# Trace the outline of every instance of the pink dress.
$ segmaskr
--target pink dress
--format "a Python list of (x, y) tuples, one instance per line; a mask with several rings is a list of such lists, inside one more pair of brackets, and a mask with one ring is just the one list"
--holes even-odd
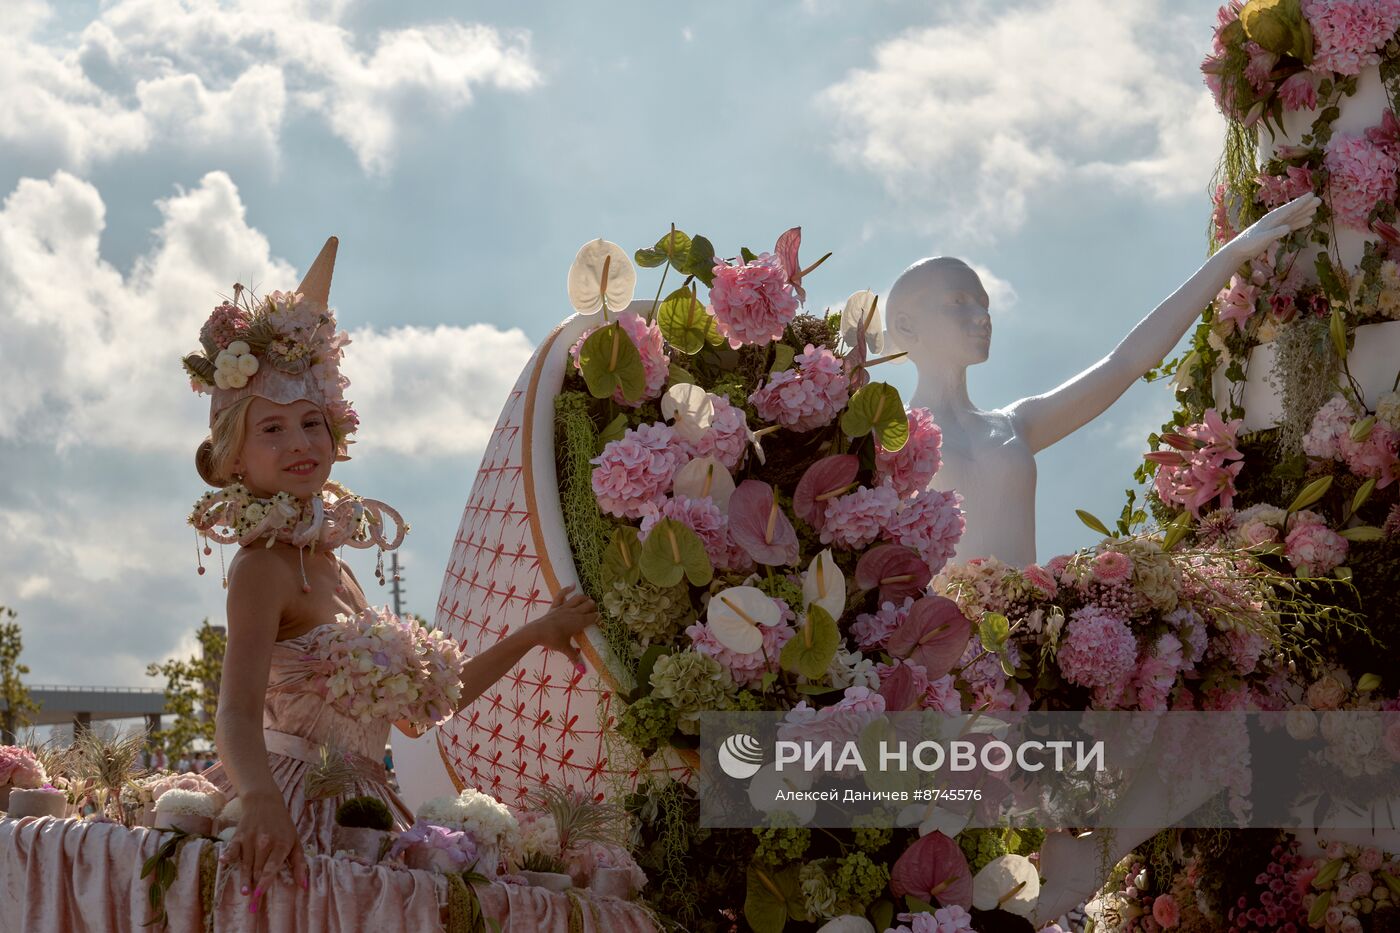
[[(320, 630), (340, 623), (332, 622), (319, 625), (301, 635), (274, 643), (263, 717), (264, 735), (271, 772), (304, 843), (331, 854), (335, 810), (348, 797), (369, 796), (380, 798), (389, 808), (398, 829), (407, 829), (414, 817), (389, 786), (382, 761), (391, 726), (389, 721), (365, 724), (340, 714), (316, 689), (317, 677), (310, 666)], [(357, 774), (348, 788), (335, 796), (318, 796), (306, 781), (322, 762), (323, 753), (342, 757)], [(221, 763), (203, 774), (231, 797), (236, 793)]]

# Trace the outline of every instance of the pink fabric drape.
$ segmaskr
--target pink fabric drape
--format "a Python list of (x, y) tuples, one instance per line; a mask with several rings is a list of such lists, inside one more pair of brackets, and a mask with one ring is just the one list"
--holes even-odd
[[(167, 837), (157, 831), (71, 819), (0, 819), (0, 931), (7, 933), (73, 933), (160, 930), (142, 926), (150, 917), (148, 902), (149, 879), (140, 879), (141, 867)], [(201, 933), (209, 920), (218, 933), (397, 933), (422, 933), (444, 929), (448, 887), (442, 875), (387, 866), (371, 866), (321, 855), (309, 859), (310, 891), (299, 890), (289, 880), (265, 894), (259, 914), (250, 914), (237, 877), (220, 869), (215, 885), (212, 917), (206, 918), (200, 890), (199, 856), (206, 847), (223, 845), (196, 839), (180, 848), (175, 882), (165, 896), (170, 933)], [(570, 916), (578, 916), (586, 933), (650, 933), (656, 929), (648, 914), (634, 903), (577, 892), (560, 894), (537, 888), (495, 883), (477, 887), (484, 914), (500, 922), (504, 931), (569, 931)]]

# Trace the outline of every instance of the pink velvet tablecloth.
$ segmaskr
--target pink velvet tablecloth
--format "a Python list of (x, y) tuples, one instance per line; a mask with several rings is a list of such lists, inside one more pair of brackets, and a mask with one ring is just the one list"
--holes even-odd
[[(142, 865), (169, 836), (152, 830), (68, 819), (0, 819), (0, 930), (4, 933), (84, 933), (88, 931), (160, 931), (159, 925), (143, 926), (151, 917), (148, 896), (150, 879), (140, 879)], [(179, 848), (176, 876), (165, 897), (170, 933), (198, 933), (202, 931), (343, 933), (445, 930), (449, 887), (443, 875), (319, 856), (309, 859), (310, 891), (282, 882), (264, 896), (259, 914), (250, 914), (238, 880), (220, 867), (213, 888), (212, 911), (206, 911), (200, 876), (201, 853), (210, 846), (219, 851), (223, 844), (197, 838)], [(561, 894), (534, 887), (498, 883), (476, 886), (484, 915), (499, 922), (504, 931), (570, 931), (571, 917), (592, 933), (654, 933), (656, 928), (647, 912), (632, 902), (574, 892)]]

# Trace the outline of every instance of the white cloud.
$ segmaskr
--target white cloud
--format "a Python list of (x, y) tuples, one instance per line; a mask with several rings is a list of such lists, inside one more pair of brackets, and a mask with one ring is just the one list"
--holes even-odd
[(1017, 291), (1010, 282), (996, 275), (988, 268), (976, 262), (968, 261), (968, 265), (977, 273), (988, 295), (990, 311), (994, 314), (1004, 314), (1014, 309), (1019, 299)]
[(451, 21), (358, 36), (339, 24), (345, 3), (236, 1), (225, 5), (186, 0), (124, 0), (105, 7), (76, 36), (50, 44), (34, 35), (50, 16), (47, 6), (32, 1), (6, 15), (0, 55), (0, 143), (77, 172), (93, 163), (170, 144), (203, 153), (236, 151), (276, 164), (281, 129), (291, 120), (319, 118), (353, 151), (366, 171), (382, 173), (392, 165), (396, 141), (416, 108), (449, 112), (469, 106), (480, 87), (526, 91), (542, 81), (531, 54), (529, 35)]
[(838, 120), (838, 156), (878, 176), (922, 227), (988, 238), (1020, 227), (1040, 189), (1077, 180), (1102, 180), (1163, 198), (1198, 193), (1206, 188), (1224, 130), (1196, 70), (1208, 28), (1164, 0), (1122, 4), (1099, 0), (1037, 0), (1018, 4), (976, 4), (934, 26), (911, 29), (875, 48), (873, 65), (852, 71), (819, 98)]

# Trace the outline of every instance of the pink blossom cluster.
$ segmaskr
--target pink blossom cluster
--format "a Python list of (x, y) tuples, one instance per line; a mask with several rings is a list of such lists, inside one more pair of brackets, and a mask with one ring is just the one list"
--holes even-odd
[(1400, 27), (1400, 3), (1395, 0), (1302, 0), (1302, 11), (1312, 30), (1314, 42), (1314, 58), (1309, 67), (1316, 72), (1332, 72), (1349, 76), (1357, 75), (1366, 67), (1379, 64), (1381, 50)]
[(1230, 507), (1235, 490), (1234, 480), (1243, 466), (1243, 455), (1237, 447), (1237, 437), (1242, 421), (1238, 419), (1226, 423), (1214, 408), (1205, 410), (1202, 422), (1184, 427), (1179, 432), (1162, 436), (1173, 449), (1148, 453), (1145, 458), (1158, 464), (1153, 484), (1159, 496), (1166, 504), (1186, 507), (1198, 519), (1202, 507), (1219, 497), (1221, 507)]
[(1229, 324), (1235, 331), (1243, 331), (1248, 322), (1256, 312), (1260, 289), (1258, 284), (1236, 273), (1231, 279), (1226, 288), (1221, 291), (1217, 298), (1217, 321)]
[(803, 699), (787, 713), (777, 730), (779, 740), (819, 743), (830, 740), (836, 748), (847, 742), (856, 740), (868, 725), (886, 711), (885, 700), (879, 693), (863, 686), (854, 686), (846, 688), (842, 699), (833, 705), (817, 709), (813, 708)]
[(888, 527), (888, 536), (892, 541), (915, 550), (933, 573), (939, 572), (953, 555), (966, 527), (966, 520), (961, 508), (961, 496), (951, 491), (924, 489), (903, 504)]
[(152, 804), (159, 800), (162, 795), (171, 790), (182, 790), (200, 793), (215, 798), (217, 805), (221, 810), (225, 800), (225, 794), (205, 777), (196, 773), (175, 773), (158, 776), (143, 782), (145, 792)]
[(6, 746), (0, 746), (0, 787), (38, 788), (47, 782), (48, 778), (43, 767), (31, 750), (22, 746)]
[(417, 821), (411, 828), (398, 835), (388, 853), (390, 857), (399, 856), (411, 851), (430, 853), (442, 853), (458, 872), (466, 870), (476, 863), (479, 851), (477, 841), (472, 832), (453, 829), (432, 823)]
[(1305, 453), (1318, 459), (1344, 461), (1350, 470), (1359, 476), (1377, 478), (1377, 488), (1385, 488), (1400, 475), (1400, 434), (1380, 420), (1375, 420), (1367, 434), (1359, 440), (1352, 437), (1352, 428), (1360, 418), (1346, 398), (1338, 394), (1328, 401), (1316, 414), (1302, 444)]
[(575, 844), (571, 843), (565, 857), (567, 871), (577, 888), (588, 888), (599, 868), (620, 869), (628, 873), (633, 890), (640, 891), (648, 882), (647, 876), (626, 849), (617, 845), (590, 840)]
[(906, 597), (900, 605), (890, 601), (883, 602), (875, 613), (859, 613), (851, 627), (851, 633), (861, 651), (869, 651), (884, 647), (890, 636), (907, 618), (914, 601), (913, 597)]
[(1299, 513), (1294, 516), (1296, 523), (1285, 539), (1285, 555), (1294, 568), (1309, 576), (1319, 576), (1329, 573), (1345, 561), (1349, 548), (1349, 541), (1327, 526), (1318, 515), (1315, 521), (1299, 521), (1306, 513)]
[(425, 731), (455, 711), (461, 694), (460, 670), (463, 659), (460, 647), (442, 631), (427, 629), (410, 620), (402, 620), (386, 608), (367, 608), (355, 616), (339, 615), (336, 624), (317, 629), (303, 660), (307, 672), (318, 680), (319, 688), (329, 705), (339, 714), (362, 724), (405, 719)]
[(608, 443), (599, 456), (590, 461), (596, 466), (591, 476), (592, 488), (602, 511), (620, 518), (640, 519), (670, 491), (677, 470), (691, 459), (691, 449), (665, 422), (655, 422), (627, 430), (622, 438)]
[(744, 344), (765, 345), (781, 337), (784, 330), (796, 315), (800, 303), (780, 257), (764, 252), (752, 261), (737, 266), (719, 260), (714, 267), (714, 282), (709, 295), (718, 330), (735, 350)]
[(749, 428), (745, 411), (741, 408), (732, 404), (725, 397), (711, 393), (708, 397), (713, 408), (713, 417), (710, 426), (694, 445), (694, 453), (696, 457), (712, 456), (730, 471), (736, 470), (749, 441)]
[(909, 436), (904, 446), (896, 452), (886, 451), (877, 441), (875, 463), (876, 472), (881, 483), (893, 486), (900, 496), (907, 498), (926, 488), (941, 465), (941, 432), (928, 409), (915, 407), (908, 410)]
[(639, 527), (639, 538), (643, 543), (648, 538), (653, 527), (662, 519), (674, 520), (690, 528), (700, 539), (712, 564), (720, 568), (727, 568), (733, 545), (729, 536), (727, 519), (710, 497), (695, 499), (682, 496), (665, 498), (659, 503), (649, 502)]
[(890, 486), (863, 487), (831, 500), (826, 505), (820, 539), (823, 544), (832, 544), (853, 550), (859, 550), (874, 542), (892, 525), (899, 510), (900, 501), (898, 493)]
[(200, 330), (200, 343), (210, 343), (219, 350), (226, 349), (232, 342), (241, 339), (249, 323), (249, 316), (246, 310), (230, 302), (225, 301), (216, 307)]
[(1299, 71), (1278, 84), (1278, 93), (1285, 108), (1291, 110), (1309, 110), (1317, 108), (1317, 94), (1320, 82), (1319, 76), (1309, 71)]
[(1260, 174), (1257, 179), (1259, 186), (1259, 198), (1268, 208), (1275, 208), (1305, 194), (1312, 192), (1314, 188), (1314, 181), (1310, 170), (1303, 166), (1289, 165), (1283, 175)]
[[(625, 397), (620, 386), (614, 390), (613, 401), (620, 405), (634, 408), (658, 396), (668, 377), (670, 363), (666, 352), (662, 333), (658, 324), (648, 322), (638, 314), (626, 312), (616, 314), (617, 323), (639, 351), (645, 375), (645, 389), (639, 398), (629, 401)], [(582, 372), (581, 350), (586, 339), (605, 324), (601, 324), (584, 332), (569, 350), (575, 369)]]
[(1121, 687), (1135, 670), (1138, 650), (1136, 640), (1126, 621), (1120, 617), (1090, 605), (1077, 610), (1070, 616), (1062, 643), (1056, 656), (1061, 672), (1069, 682), (1082, 686), (1098, 688)]
[(1179, 673), (1185, 665), (1182, 653), (1183, 647), (1181, 641), (1168, 631), (1160, 636), (1149, 651), (1144, 652), (1132, 676), (1130, 685), (1131, 703), (1135, 708), (1148, 711), (1166, 710), (1172, 689)]
[(885, 933), (974, 933), (975, 929), (972, 916), (963, 908), (957, 905), (951, 905), (944, 907), (938, 907), (931, 912), (911, 913), (901, 913), (896, 917), (903, 925), (891, 928)]
[(1131, 580), (1133, 569), (1132, 559), (1120, 551), (1104, 550), (1097, 554), (1091, 562), (1091, 571), (1094, 577), (1098, 582), (1111, 585), (1126, 584)]
[(722, 644), (714, 635), (706, 623), (694, 623), (685, 629), (695, 651), (713, 658), (731, 674), (736, 684), (742, 687), (759, 686), (764, 673), (778, 671), (780, 652), (796, 631), (791, 623), (795, 616), (783, 601), (774, 599), (782, 607), (784, 622), (771, 626), (760, 626), (763, 642), (761, 648), (751, 653), (736, 652)]
[(839, 357), (826, 348), (808, 344), (795, 359), (796, 367), (769, 376), (768, 381), (749, 396), (759, 415), (767, 421), (801, 432), (809, 431), (829, 424), (849, 401), (849, 378)]
[(1227, 200), (1229, 196), (1227, 187), (1223, 184), (1218, 184), (1212, 197), (1213, 210), (1212, 215), (1212, 221), (1214, 228), (1216, 241), (1221, 244), (1227, 243), (1238, 235), (1230, 215), (1230, 208)]
[(1272, 850), (1270, 863), (1255, 877), (1256, 892), (1252, 895), (1240, 894), (1235, 902), (1230, 905), (1226, 917), (1231, 929), (1246, 930), (1282, 930), (1291, 925), (1296, 929), (1306, 928), (1298, 919), (1307, 912), (1303, 904), (1303, 896), (1312, 890), (1311, 882), (1322, 865), (1311, 865), (1298, 854), (1298, 842), (1291, 839), (1287, 844), (1275, 845)]
[(1329, 144), (1324, 159), (1324, 165), (1329, 175), (1328, 192), (1336, 221), (1340, 224), (1362, 230), (1369, 230), (1369, 216), (1378, 203), (1394, 201), (1397, 193), (1396, 173), (1400, 166), (1392, 147), (1379, 145), (1366, 137), (1337, 134)]
[(1230, 0), (1217, 12), (1217, 21), (1213, 34), (1212, 51), (1200, 65), (1204, 78), (1221, 113), (1231, 119), (1243, 119), (1245, 114), (1235, 96), (1235, 89), (1226, 86), (1222, 77), (1225, 61), (1232, 52), (1224, 37), (1225, 32), (1238, 21), (1240, 11), (1243, 6), (1243, 0)]
[(960, 712), (963, 708), (962, 698), (957, 688), (954, 675), (949, 674), (943, 676), (930, 682), (926, 690), (921, 706), (925, 709), (947, 712)]

